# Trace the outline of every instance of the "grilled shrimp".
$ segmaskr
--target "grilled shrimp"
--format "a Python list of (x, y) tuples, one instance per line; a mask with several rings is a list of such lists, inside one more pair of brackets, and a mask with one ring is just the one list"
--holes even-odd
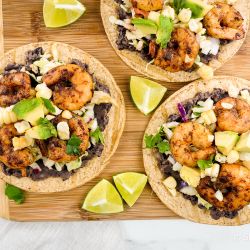
[(12, 140), (13, 137), (20, 135), (17, 131), (13, 124), (8, 124), (10, 125), (4, 125), (4, 126), (0, 128), (0, 161), (4, 163), (7, 167), (14, 169), (20, 169), (23, 175), (27, 174), (26, 173), (25, 168), (35, 162), (35, 156), (29, 148), (26, 148), (19, 150), (14, 151)]
[[(203, 198), (211, 204), (220, 209), (226, 211), (236, 211), (242, 208), (250, 202), (250, 170), (243, 166), (236, 164), (223, 164), (216, 182), (212, 183), (209, 177), (201, 179), (200, 183), (197, 188), (197, 191), (200, 195)], [(223, 200), (219, 201), (215, 196), (216, 190), (220, 190), (223, 194)]]
[(219, 130), (226, 131), (233, 131), (238, 133), (242, 133), (247, 132), (250, 128), (250, 105), (245, 101), (237, 98), (227, 97), (216, 103), (215, 107), (215, 111), (217, 116), (217, 125)]
[(204, 20), (204, 26), (207, 30), (207, 34), (213, 37), (218, 39), (235, 40), (239, 40), (244, 38), (245, 34), (245, 32), (243, 28), (243, 22), (244, 20), (240, 13), (232, 6), (224, 3), (217, 3), (213, 9), (212, 9), (205, 15)]
[(3, 76), (0, 81), (0, 106), (3, 107), (9, 106), (16, 103), (21, 100), (35, 95), (35, 91), (31, 89), (31, 82), (30, 77), (27, 73), (23, 72), (19, 72), (15, 73), (10, 73)]
[[(71, 155), (66, 153), (66, 150), (67, 142), (64, 140), (59, 139), (59, 138), (54, 137), (49, 139), (45, 142), (45, 141), (38, 140), (37, 143), (41, 151), (42, 155), (47, 157), (52, 160), (56, 162), (69, 162), (77, 159), (79, 157), (76, 155)], [(81, 154), (85, 152), (85, 151), (88, 147), (89, 143), (89, 133), (88, 126), (84, 123), (82, 118), (77, 116), (74, 117), (69, 120), (63, 119), (60, 115), (53, 120), (52, 121), (54, 125), (56, 125), (60, 122), (64, 121), (68, 122), (68, 123), (70, 130), (70, 134), (72, 135), (76, 135), (81, 141), (81, 143), (79, 147), (80, 148), (80, 152)]]
[(134, 8), (137, 8), (144, 11), (154, 11), (161, 10), (163, 7), (163, 0), (131, 0), (131, 2)]
[(183, 28), (178, 28), (173, 31), (171, 40), (169, 43), (167, 48), (158, 50), (154, 63), (155, 65), (159, 66), (165, 70), (172, 72), (177, 72), (182, 70), (186, 71), (192, 67), (199, 52), (199, 45), (196, 39), (196, 35), (187, 29)]
[(93, 93), (93, 81), (91, 75), (78, 65), (70, 64), (62, 65), (54, 68), (50, 70), (45, 74), (43, 76), (42, 80), (50, 87), (54, 87), (53, 96), (53, 100), (56, 105), (60, 108), (64, 110), (77, 110), (81, 109), (84, 105), (92, 99)]
[(173, 135), (170, 142), (171, 151), (176, 161), (183, 165), (190, 167), (194, 167), (197, 166), (197, 160), (205, 160), (209, 159), (211, 155), (215, 154), (215, 149), (212, 145), (210, 138), (211, 133), (207, 128), (200, 124), (195, 122), (186, 122), (188, 123), (183, 123), (178, 126), (174, 129)]

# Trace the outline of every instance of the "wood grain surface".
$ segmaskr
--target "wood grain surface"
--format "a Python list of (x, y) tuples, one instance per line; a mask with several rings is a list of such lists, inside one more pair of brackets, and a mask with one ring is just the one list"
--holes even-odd
[[(163, 219), (178, 218), (175, 214), (163, 205), (152, 191), (148, 185), (142, 195), (133, 207), (129, 209), (125, 204), (125, 212), (113, 215), (99, 215), (89, 213), (80, 209), (80, 207), (87, 193), (102, 177), (112, 181), (112, 175), (122, 172), (129, 171), (144, 172), (141, 148), (143, 133), (151, 116), (145, 116), (136, 109), (130, 97), (129, 90), (129, 79), (131, 75), (138, 75), (135, 71), (127, 67), (114, 52), (109, 43), (104, 31), (99, 11), (99, 0), (82, 0), (88, 10), (78, 21), (71, 25), (63, 28), (55, 29), (49, 29), (44, 26), (42, 10), (43, 0), (30, 0), (26, 1), (14, 0), (3, 0), (3, 26), (4, 47), (5, 51), (31, 42), (44, 41), (50, 40), (64, 42), (78, 47), (90, 53), (98, 59), (108, 68), (115, 78), (123, 93), (126, 102), (127, 118), (125, 129), (118, 148), (109, 165), (99, 177), (90, 182), (86, 185), (72, 191), (47, 195), (43, 194), (27, 193), (25, 203), (21, 205), (16, 205), (13, 201), (7, 202), (3, 192), (3, 185), (0, 185), (0, 215), (12, 220), (25, 221), (45, 221), (96, 220), (153, 219)], [(247, 40), (237, 55), (222, 68), (215, 73), (218, 75), (232, 75), (242, 77), (250, 80), (249, 66), (250, 40), (249, 35)], [(167, 96), (185, 85), (181, 83), (161, 83), (168, 88)], [(2, 49), (3, 43), (0, 36), (0, 43)], [(1, 24), (0, 31), (2, 33)]]

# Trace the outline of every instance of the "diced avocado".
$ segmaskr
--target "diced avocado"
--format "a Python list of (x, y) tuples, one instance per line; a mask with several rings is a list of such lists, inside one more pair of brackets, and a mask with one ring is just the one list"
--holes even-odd
[(66, 163), (67, 169), (69, 172), (73, 170), (78, 169), (80, 166), (81, 168), (82, 162), (81, 158), (80, 158), (74, 161), (72, 161), (68, 163)]
[(42, 99), (38, 98), (34, 98), (30, 99), (26, 99), (19, 102), (14, 106), (13, 111), (19, 119), (22, 119), (29, 122), (33, 125), (36, 125), (37, 120), (40, 118), (44, 118), (44, 107)]
[(238, 134), (236, 132), (228, 131), (225, 131), (221, 132), (215, 132), (215, 144), (220, 152), (225, 155), (228, 155), (231, 150), (233, 149), (239, 138)]
[(236, 145), (235, 149), (240, 152), (250, 152), (250, 131), (249, 131), (245, 133), (244, 133), (241, 135), (239, 140), (237, 144)]
[(205, 200), (198, 194), (196, 194), (196, 196), (198, 199), (198, 204), (204, 205), (203, 206), (207, 209), (209, 209), (213, 206)]
[(146, 36), (152, 34), (156, 34), (158, 29), (157, 24), (153, 21), (148, 19), (138, 18), (133, 18), (131, 21), (134, 26), (139, 30)]
[(178, 14), (180, 10), (185, 8), (186, 9), (190, 9), (192, 12), (192, 18), (199, 18), (204, 16), (207, 4), (200, 0), (174, 0), (173, 4), (174, 8)]
[(200, 179), (201, 178), (200, 175), (200, 171), (197, 169), (192, 168), (185, 166), (183, 166), (180, 171), (180, 177), (191, 186), (193, 187), (197, 187), (199, 185)]
[(173, 22), (171, 18), (161, 15), (160, 16), (159, 23), (159, 27), (156, 36), (157, 37), (156, 42), (158, 44), (160, 44), (161, 48), (166, 48), (169, 41), (170, 41), (172, 32), (173, 30)]
[(51, 122), (50, 122), (46, 119), (40, 118), (38, 121), (38, 125), (26, 131), (26, 135), (32, 138), (36, 139), (45, 140), (51, 137), (56, 136), (57, 136), (57, 132), (55, 128)]

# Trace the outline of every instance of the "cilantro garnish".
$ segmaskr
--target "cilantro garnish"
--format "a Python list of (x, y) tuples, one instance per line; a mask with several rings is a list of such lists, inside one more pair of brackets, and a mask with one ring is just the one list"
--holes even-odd
[(104, 138), (102, 133), (99, 127), (94, 131), (90, 133), (91, 138), (92, 137), (94, 137), (94, 138), (97, 144), (99, 141), (103, 144), (104, 144)]
[(42, 99), (45, 106), (47, 110), (51, 113), (55, 113), (56, 112), (55, 108), (50, 100), (45, 98), (40, 98)]
[(66, 153), (72, 155), (80, 155), (80, 147), (79, 147), (81, 143), (82, 142), (80, 138), (75, 135), (72, 135), (70, 139), (68, 140), (66, 148)]
[(160, 130), (157, 134), (153, 135), (145, 135), (144, 141), (145, 139), (146, 148), (158, 148), (158, 149), (160, 153), (164, 153), (170, 149), (169, 142), (163, 139), (164, 134), (162, 126)]
[(204, 170), (208, 168), (211, 168), (213, 163), (214, 158), (214, 154), (213, 156), (211, 156), (209, 160), (198, 160), (197, 163), (198, 167), (202, 170)]
[(19, 188), (9, 184), (6, 184), (5, 189), (5, 194), (10, 200), (14, 200), (17, 204), (19, 204), (23, 203), (25, 198), (23, 190), (19, 189)]

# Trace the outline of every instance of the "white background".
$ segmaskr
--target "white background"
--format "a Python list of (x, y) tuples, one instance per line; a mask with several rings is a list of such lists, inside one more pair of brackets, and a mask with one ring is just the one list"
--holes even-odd
[(0, 219), (0, 250), (69, 250), (149, 250), (224, 250), (245, 250), (250, 249), (250, 225), (235, 227), (226, 227), (210, 226), (197, 224), (183, 220), (138, 221), (108, 222), (88, 222), (84, 221), (80, 222), (46, 223), (25, 223), (11, 222)]

